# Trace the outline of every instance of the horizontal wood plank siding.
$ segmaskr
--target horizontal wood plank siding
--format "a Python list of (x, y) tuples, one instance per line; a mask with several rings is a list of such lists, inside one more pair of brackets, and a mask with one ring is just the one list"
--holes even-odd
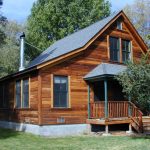
[[(15, 95), (14, 96), (15, 90), (15, 80), (5, 82), (6, 83), (8, 82), (8, 94), (4, 96), (9, 100), (9, 109), (0, 109), (0, 120), (8, 120), (18, 122), (27, 122), (35, 124), (66, 124), (85, 123), (88, 116), (87, 108), (88, 100), (88, 92), (87, 83), (83, 79), (83, 77), (98, 65), (103, 62), (111, 62), (109, 58), (110, 57), (109, 48), (109, 37), (116, 37), (132, 41), (132, 47), (133, 59), (138, 61), (141, 57), (142, 53), (141, 48), (131, 32), (129, 24), (122, 19), (122, 26), (123, 30), (117, 30), (115, 24), (113, 24), (90, 45), (83, 51), (78, 54), (76, 54), (70, 58), (65, 58), (65, 61), (61, 59), (61, 63), (54, 64), (44, 65), (40, 67), (39, 72), (33, 73), (35, 74), (30, 74), (30, 109), (14, 109)], [(53, 81), (52, 79), (53, 75), (62, 75), (70, 77), (69, 83), (70, 99), (69, 108), (63, 109), (53, 108)], [(92, 101), (94, 98), (93, 90), (91, 86), (91, 91), (90, 96)], [(38, 77), (40, 73), (40, 82)], [(39, 89), (39, 83), (41, 91)], [(3, 84), (2, 81), (0, 84)], [(1, 96), (0, 100), (2, 100)]]
[[(6, 83), (8, 87), (8, 91), (5, 95), (5, 100), (9, 102), (8, 107), (9, 108), (0, 108), (0, 120), (12, 121), (16, 122), (20, 122), (36, 124), (38, 123), (38, 90), (38, 81), (37, 74), (31, 74), (30, 77), (30, 94), (29, 98), (30, 108), (15, 109), (15, 79), (4, 83), (5, 85)], [(3, 99), (1, 98), (0, 98), (1, 101)], [(2, 84), (1, 82), (0, 84)]]

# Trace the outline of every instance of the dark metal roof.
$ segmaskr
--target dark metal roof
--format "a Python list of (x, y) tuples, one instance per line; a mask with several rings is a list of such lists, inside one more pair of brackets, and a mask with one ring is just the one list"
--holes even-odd
[(84, 77), (85, 81), (86, 80), (93, 78), (98, 77), (104, 76), (102, 77), (107, 76), (113, 76), (119, 74), (121, 72), (125, 71), (127, 67), (123, 65), (116, 64), (102, 63), (99, 65), (90, 72), (85, 76)]
[(58, 41), (57, 41), (48, 48), (36, 58), (29, 64), (28, 68), (38, 65), (44, 62), (46, 62), (53, 59), (65, 54), (66, 54), (82, 47), (87, 43), (100, 31), (116, 16), (122, 11), (118, 11), (120, 12), (115, 13), (108, 17), (93, 24), (88, 27), (87, 27), (64, 38)]

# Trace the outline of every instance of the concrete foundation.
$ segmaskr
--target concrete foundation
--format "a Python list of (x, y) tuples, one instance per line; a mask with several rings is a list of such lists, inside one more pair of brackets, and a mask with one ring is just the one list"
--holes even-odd
[(85, 133), (88, 133), (88, 128), (89, 128), (87, 124), (81, 124), (65, 125), (46, 125), (42, 126), (30, 124), (21, 123), (17, 123), (4, 121), (0, 121), (0, 127), (9, 129), (13, 129), (17, 131), (22, 131), (30, 133), (37, 135), (46, 136), (55, 136), (53, 137), (60, 136), (68, 136), (77, 135)]

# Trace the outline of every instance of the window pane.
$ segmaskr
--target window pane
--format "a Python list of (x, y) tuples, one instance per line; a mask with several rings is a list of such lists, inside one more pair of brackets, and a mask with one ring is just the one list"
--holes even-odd
[(21, 106), (21, 81), (17, 81), (16, 84), (16, 108), (20, 108)]
[(125, 61), (129, 60), (130, 56), (129, 58), (130, 54), (130, 41), (126, 40), (122, 40), (122, 58), (123, 62), (127, 62)]
[(60, 82), (61, 82), (60, 78), (56, 76), (54, 79), (54, 86), (55, 84), (54, 88), (56, 88), (53, 90), (58, 91), (60, 90)]
[(117, 29), (122, 30), (122, 25), (120, 21), (117, 21)]
[(0, 85), (0, 108), (3, 108), (3, 85)]
[(9, 89), (9, 84), (7, 83), (3, 85), (3, 95), (4, 93), (3, 100), (3, 106), (4, 108), (8, 108), (9, 100), (9, 94), (10, 90), (9, 92), (10, 87)]
[(23, 92), (22, 97), (23, 95), (22, 102), (22, 107), (24, 108), (28, 108), (29, 106), (29, 80), (28, 79), (24, 79), (23, 82)]
[(68, 78), (63, 76), (54, 76), (54, 107), (67, 107), (68, 95)]
[(60, 103), (61, 107), (67, 107), (67, 92), (60, 92)]
[(120, 47), (119, 42), (119, 38), (116, 38), (110, 37), (110, 59), (113, 61), (119, 61), (119, 53)]
[(61, 81), (60, 90), (63, 91), (67, 91), (67, 78), (65, 77), (63, 78), (62, 76)]
[(59, 107), (60, 103), (60, 96), (59, 92), (54, 91), (54, 107)]

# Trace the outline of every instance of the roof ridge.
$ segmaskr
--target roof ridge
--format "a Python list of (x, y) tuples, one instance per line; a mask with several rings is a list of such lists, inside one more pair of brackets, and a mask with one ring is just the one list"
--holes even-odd
[(30, 63), (28, 66), (28, 68), (39, 65), (40, 64), (44, 62), (46, 62), (63, 55), (73, 51), (80, 48), (84, 46), (100, 31), (115, 17), (121, 12), (121, 11), (113, 13), (109, 16), (94, 23), (67, 36), (55, 42), (32, 61)]

